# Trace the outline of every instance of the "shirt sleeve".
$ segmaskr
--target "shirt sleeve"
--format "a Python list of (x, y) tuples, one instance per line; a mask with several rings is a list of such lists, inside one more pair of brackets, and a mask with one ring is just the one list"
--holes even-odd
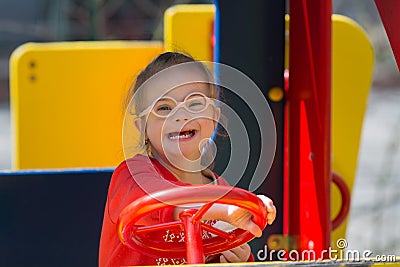
[[(134, 158), (127, 162), (122, 163), (114, 172), (112, 178), (109, 188), (108, 197), (108, 214), (112, 222), (116, 224), (118, 217), (126, 206), (127, 206), (132, 202), (146, 195), (148, 195), (158, 191), (176, 186), (173, 182), (167, 181), (160, 175), (152, 164), (150, 160), (146, 160), (141, 158)], [(173, 215), (174, 207), (166, 207), (166, 208), (156, 212), (154, 212), (146, 216), (147, 223), (144, 224), (167, 222), (173, 220)]]
[[(157, 171), (150, 161), (135, 156), (132, 161), (130, 160), (123, 162), (115, 169), (110, 182), (105, 210), (99, 249), (99, 266), (152, 265), (155, 263), (154, 258), (144, 257), (139, 253), (123, 245), (119, 239), (116, 226), (119, 216), (125, 207), (134, 201), (139, 199), (144, 196), (163, 189), (168, 185), (171, 187), (171, 183), (162, 183), (163, 178)], [(149, 225), (172, 221), (173, 217), (174, 207), (166, 207), (166, 208), (149, 214), (145, 216), (140, 220), (140, 224)]]

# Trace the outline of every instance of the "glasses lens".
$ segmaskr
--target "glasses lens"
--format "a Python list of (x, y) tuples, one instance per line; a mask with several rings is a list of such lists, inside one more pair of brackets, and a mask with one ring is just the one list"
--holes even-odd
[(196, 95), (192, 95), (186, 99), (185, 104), (188, 110), (189, 110), (192, 112), (200, 112), (205, 110), (207, 106), (207, 101), (206, 96), (194, 94)]
[(161, 99), (157, 101), (153, 108), (153, 112), (158, 115), (164, 117), (168, 116), (172, 110), (177, 106), (176, 102), (171, 99), (167, 98), (161, 98)]

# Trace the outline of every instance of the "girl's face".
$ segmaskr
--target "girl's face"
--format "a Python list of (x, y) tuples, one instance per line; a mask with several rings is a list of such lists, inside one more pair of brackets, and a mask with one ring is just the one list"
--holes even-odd
[[(143, 116), (147, 118), (146, 127), (146, 135), (149, 140), (152, 152), (155, 157), (159, 157), (165, 162), (170, 164), (175, 163), (186, 165), (185, 162), (191, 162), (198, 161), (201, 157), (201, 150), (204, 144), (208, 141), (216, 127), (220, 111), (215, 106), (215, 100), (212, 99), (206, 103), (201, 95), (210, 96), (210, 90), (209, 85), (204, 83), (192, 83), (180, 86), (168, 92), (161, 97), (165, 100), (159, 100), (152, 108), (153, 112), (149, 112), (149, 116)], [(186, 104), (182, 103), (186, 99)]]

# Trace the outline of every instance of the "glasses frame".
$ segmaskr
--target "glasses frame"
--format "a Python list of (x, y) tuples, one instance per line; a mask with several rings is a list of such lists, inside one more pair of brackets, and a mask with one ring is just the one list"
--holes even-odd
[[(215, 99), (213, 99), (207, 96), (203, 93), (198, 92), (194, 92), (189, 94), (185, 97), (183, 101), (178, 101), (175, 99), (171, 97), (166, 96), (162, 97), (160, 97), (154, 100), (153, 103), (144, 110), (135, 116), (140, 117), (147, 116), (150, 112), (154, 115), (159, 118), (166, 118), (174, 114), (178, 109), (182, 107), (188, 112), (191, 114), (196, 114), (204, 112), (209, 106), (210, 105), (216, 107)], [(162, 99), (170, 99), (177, 105), (165, 116), (158, 114), (153, 110), (157, 102), (161, 100)], [(197, 111), (190, 110), (185, 104), (188, 99), (194, 95), (198, 95), (204, 97), (206, 101), (205, 107), (201, 110)]]

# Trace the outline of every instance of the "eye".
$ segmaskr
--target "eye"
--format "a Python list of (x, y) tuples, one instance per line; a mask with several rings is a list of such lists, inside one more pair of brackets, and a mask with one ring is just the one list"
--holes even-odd
[(199, 105), (204, 106), (204, 102), (203, 102), (200, 100), (193, 100), (189, 102), (189, 107), (194, 107)]
[(172, 100), (168, 99), (160, 99), (155, 105), (152, 111), (161, 116), (165, 116), (169, 114), (174, 108), (176, 105)]
[(186, 101), (186, 105), (190, 110), (195, 111), (200, 111), (204, 109), (206, 105), (207, 102), (205, 97), (201, 95), (193, 95)]
[(163, 104), (158, 106), (154, 109), (154, 110), (156, 114), (157, 114), (161, 116), (166, 116), (170, 113), (173, 108), (173, 107), (167, 104)]
[(157, 111), (168, 111), (172, 110), (172, 108), (166, 105), (162, 105), (162, 106), (157, 107)]

